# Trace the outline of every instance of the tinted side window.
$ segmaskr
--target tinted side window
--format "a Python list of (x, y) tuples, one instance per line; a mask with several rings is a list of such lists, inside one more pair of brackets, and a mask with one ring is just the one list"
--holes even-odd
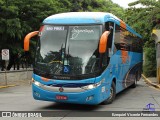
[(123, 28), (118, 25), (116, 25), (115, 32), (115, 45), (118, 50), (122, 50), (136, 52), (142, 52), (142, 41), (139, 39), (141, 38), (139, 38), (127, 30)]
[(116, 24), (115, 37), (115, 45), (118, 50), (122, 50), (131, 51), (132, 40), (130, 38), (129, 32), (123, 28), (117, 25)]

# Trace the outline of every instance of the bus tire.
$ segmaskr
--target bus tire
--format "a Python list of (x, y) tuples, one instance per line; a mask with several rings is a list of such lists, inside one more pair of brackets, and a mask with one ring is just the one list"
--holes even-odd
[(135, 77), (134, 82), (131, 86), (131, 88), (136, 88), (138, 79), (138, 74), (136, 73)]
[(110, 104), (114, 101), (116, 94), (116, 87), (114, 82), (113, 81), (110, 89), (110, 92), (111, 90), (109, 98), (102, 102), (104, 104)]

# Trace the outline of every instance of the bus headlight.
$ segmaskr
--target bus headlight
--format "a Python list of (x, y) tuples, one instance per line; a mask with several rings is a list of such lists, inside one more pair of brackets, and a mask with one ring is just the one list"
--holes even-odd
[(32, 78), (32, 83), (36, 85), (37, 86), (42, 86), (42, 84), (40, 82), (36, 81)]
[(83, 89), (88, 90), (93, 89), (99, 86), (103, 83), (105, 79), (103, 79), (99, 82), (94, 84), (91, 84), (86, 86), (80, 87)]
[(40, 82), (36, 81), (33, 83), (38, 86), (41, 86), (42, 84)]

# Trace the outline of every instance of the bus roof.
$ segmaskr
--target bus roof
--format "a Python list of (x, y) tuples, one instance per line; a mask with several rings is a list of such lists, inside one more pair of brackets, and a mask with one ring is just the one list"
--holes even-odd
[(142, 38), (142, 36), (137, 33), (130, 27), (120, 19), (114, 15), (110, 13), (102, 12), (70, 12), (66, 13), (62, 13), (53, 15), (46, 18), (43, 22), (43, 24), (57, 24), (70, 25), (75, 24), (73, 25), (78, 24), (102, 24), (108, 21), (111, 21), (119, 25), (124, 24), (126, 27), (126, 29), (134, 34), (139, 37)]

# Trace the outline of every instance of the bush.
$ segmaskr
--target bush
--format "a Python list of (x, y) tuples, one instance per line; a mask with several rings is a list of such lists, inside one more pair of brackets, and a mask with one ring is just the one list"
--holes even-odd
[(153, 47), (145, 47), (144, 50), (145, 57), (143, 69), (143, 75), (144, 73), (146, 77), (156, 77), (156, 53), (155, 46)]

